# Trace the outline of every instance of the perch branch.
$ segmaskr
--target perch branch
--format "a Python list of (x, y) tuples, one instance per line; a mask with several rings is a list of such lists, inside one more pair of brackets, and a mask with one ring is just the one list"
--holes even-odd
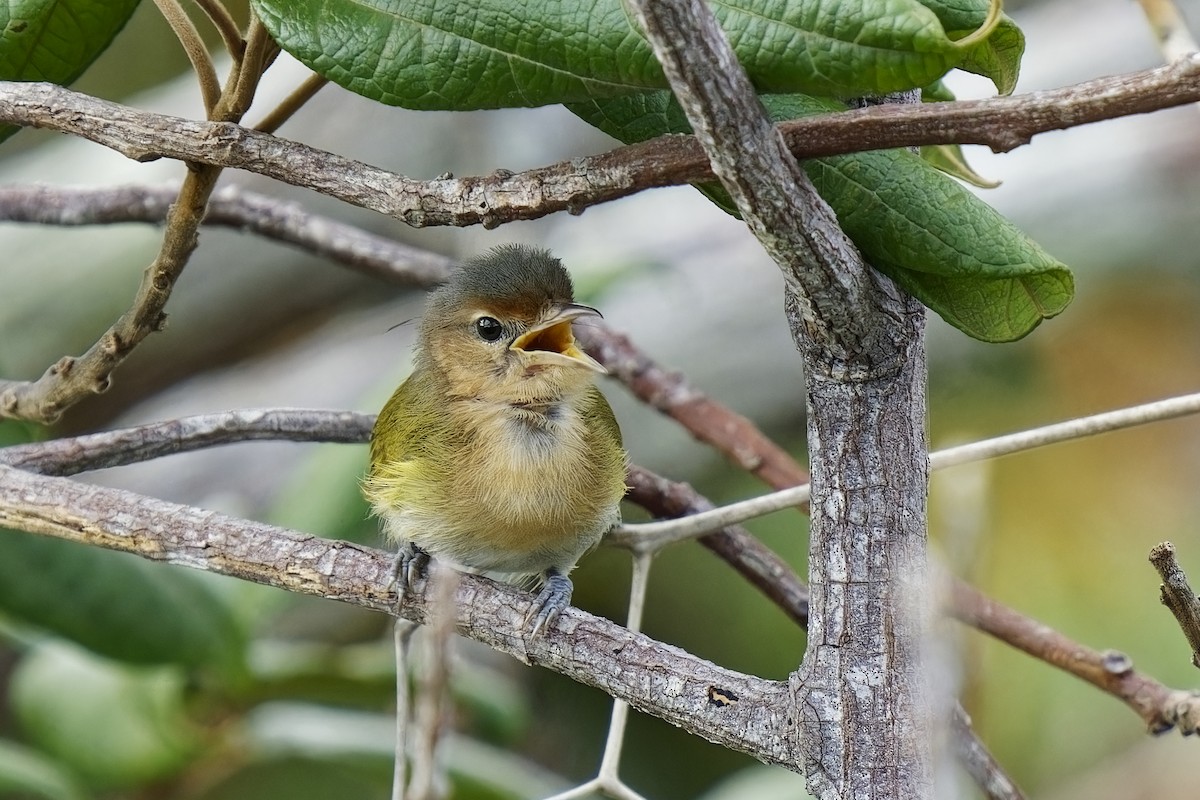
[[(365, 443), (369, 437), (375, 416), (352, 412), (293, 409), (262, 409), (193, 416), (133, 427), (0, 449), (0, 464), (46, 475), (69, 476), (96, 469), (110, 468), (215, 446), (250, 441), (281, 440), (297, 442)], [(799, 624), (807, 623), (808, 590), (785, 561), (742, 528), (729, 528), (700, 538), (701, 543), (731, 565)], [(656, 515), (675, 516), (713, 507), (711, 503), (686, 484), (670, 481), (640, 467), (631, 466), (627, 480), (631, 487), (629, 499)], [(628, 542), (615, 538), (608, 543), (634, 549)]]
[[(0, 82), (0, 123), (46, 128), (83, 137), (140, 161), (165, 157), (251, 171), (401, 219), (412, 226), (482, 224), (491, 227), (516, 219), (531, 219), (566, 210), (575, 212), (651, 188), (713, 179), (704, 151), (692, 136), (669, 136), (520, 173), (425, 181), (413, 180), (330, 153), (226, 123), (204, 123), (141, 111), (43, 83)], [(1036, 134), (1200, 101), (1200, 56), (1192, 56), (1158, 69), (1102, 78), (1059, 89), (984, 100), (902, 106), (878, 106), (791, 121), (778, 126), (795, 157), (806, 158), (860, 151), (941, 143), (982, 144), (1002, 153), (1027, 143)]]
[(1192, 663), (1200, 669), (1200, 600), (1192, 588), (1185, 573), (1176, 559), (1174, 546), (1169, 542), (1163, 542), (1153, 548), (1150, 553), (1150, 561), (1159, 573), (1163, 581), (1160, 587), (1160, 600), (1173, 614), (1193, 650)]
[[(126, 492), (0, 466), (0, 525), (103, 547), (390, 613), (395, 612), (392, 554), (346, 542), (330, 540)], [(667, 719), (704, 738), (771, 763), (786, 763), (787, 753), (777, 734), (784, 726), (783, 684), (731, 671), (571, 607), (542, 636), (527, 638), (523, 622), (531, 597), (528, 593), (478, 577), (463, 575), (456, 596), (457, 632), (530, 663), (541, 665), (624, 700), (636, 709)], [(425, 624), (431, 611), (423, 592), (413, 592), (400, 611), (405, 618)], [(710, 698), (714, 688), (739, 702), (715, 708)]]

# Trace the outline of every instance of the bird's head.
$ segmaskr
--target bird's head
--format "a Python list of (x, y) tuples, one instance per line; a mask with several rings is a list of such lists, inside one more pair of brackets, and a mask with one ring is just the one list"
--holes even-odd
[(509, 404), (538, 404), (555, 402), (580, 392), (607, 370), (576, 345), (571, 322), (582, 317), (600, 317), (599, 311), (574, 302), (571, 279), (561, 263), (546, 251), (517, 245), (499, 247), (464, 263), (443, 286), (432, 293), (421, 327), (417, 358), (446, 381), (450, 395)]

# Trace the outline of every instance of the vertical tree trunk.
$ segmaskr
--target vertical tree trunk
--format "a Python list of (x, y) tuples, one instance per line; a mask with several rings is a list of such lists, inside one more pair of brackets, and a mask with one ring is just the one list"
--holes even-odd
[(802, 667), (792, 677), (799, 728), (799, 749), (812, 792), (823, 800), (858, 798), (923, 798), (932, 796), (932, 726), (929, 717), (931, 695), (921, 651), (927, 635), (926, 564), (926, 497), (928, 480), (924, 308), (892, 287), (904, 314), (890, 321), (892, 352), (878, 352), (864, 375), (853, 375), (827, 348), (806, 335), (797, 297), (788, 295), (788, 316), (803, 356), (807, 381), (808, 437), (812, 478), (810, 559), (811, 605), (808, 644)]

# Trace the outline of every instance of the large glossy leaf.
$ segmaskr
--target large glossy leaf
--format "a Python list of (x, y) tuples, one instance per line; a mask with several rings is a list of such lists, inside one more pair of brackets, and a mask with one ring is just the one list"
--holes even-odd
[[(0, 3), (0, 80), (47, 81), (63, 85), (73, 82), (104, 51), (132, 14), (140, 0), (10, 0)], [(0, 140), (15, 132), (15, 127), (1, 126)]]
[[(618, 0), (531, 0), (517, 4), (507, 0), (252, 0), (252, 4), (280, 45), (317, 72), (358, 93), (386, 103), (418, 109), (466, 109), (540, 105), (613, 96), (667, 85), (649, 46)], [(1015, 75), (1014, 25), (1007, 20), (978, 36), (972, 35), (988, 17), (989, 0), (929, 0), (866, 0), (850, 4), (841, 0), (725, 0), (710, 3), (758, 90), (768, 92), (801, 92), (842, 97), (889, 92), (929, 85), (957, 65), (989, 75), (1001, 90), (1009, 90)], [(942, 17), (959, 29), (947, 34)]]
[(233, 674), (240, 670), (244, 653), (244, 636), (225, 603), (208, 588), (202, 576), (179, 567), (156, 564), (128, 555), (35, 535), (0, 529), (0, 610), (13, 618), (54, 632), (108, 657), (140, 664), (178, 664), (219, 669)]
[[(1061, 312), (1074, 296), (1071, 272), (985, 203), (919, 157), (904, 150), (890, 150), (808, 160), (803, 164), (814, 185), (838, 216), (839, 223), (871, 263), (960, 330), (977, 339), (994, 342), (1015, 340), (1029, 333), (1040, 322)], [(679, 107), (667, 92), (658, 92), (568, 106), (593, 125), (628, 143), (671, 132), (686, 132), (690, 129)], [(836, 104), (800, 95), (765, 96), (763, 100), (776, 121), (839, 109)], [(731, 204), (719, 186), (700, 187), (729, 211)]]

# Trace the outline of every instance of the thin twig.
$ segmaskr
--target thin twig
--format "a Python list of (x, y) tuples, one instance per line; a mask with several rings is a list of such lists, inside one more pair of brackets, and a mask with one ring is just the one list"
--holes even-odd
[(375, 416), (355, 412), (302, 409), (264, 409), (260, 410), (239, 410), (186, 417), (98, 433), (0, 448), (0, 464), (46, 475), (69, 476), (93, 470), (116, 467), (211, 447), (253, 441), (275, 441), (361, 443), (368, 440)]
[[(620, 758), (625, 736), (629, 707), (624, 701), (614, 700), (608, 733), (606, 739), (601, 764), (596, 777), (566, 791), (553, 795), (545, 800), (570, 800), (598, 793), (622, 800), (645, 800), (620, 778)], [(640, 631), (648, 585), (649, 572), (653, 558), (653, 554), (642, 553), (634, 555), (627, 626), (630, 631)]]
[[(1122, 429), (1200, 413), (1200, 392), (1103, 413), (947, 449), (930, 454), (930, 469), (938, 470)], [(635, 537), (642, 538), (644, 547), (660, 547), (674, 541), (703, 535), (709, 531), (807, 503), (810, 498), (810, 487), (806, 484), (689, 516), (683, 519), (624, 525), (616, 533), (622, 539)]]
[[(729, 564), (802, 627), (807, 626), (809, 609), (809, 589), (788, 563), (744, 529), (736, 526), (729, 526), (700, 537), (698, 541)], [(629, 489), (628, 499), (660, 517), (674, 518), (703, 512), (714, 507), (712, 503), (687, 484), (667, 479), (635, 465), (631, 465), (626, 478)], [(643, 546), (644, 542), (637, 538), (624, 536), (618, 529), (605, 540), (607, 544), (629, 548), (635, 552), (655, 552), (657, 548)]]
[[(64, 356), (35, 381), (0, 381), (0, 415), (50, 423), (56, 421), (64, 411), (89, 396), (108, 390), (115, 370), (145, 337), (166, 327), (165, 306), (178, 279), (198, 244), (198, 232), (210, 197), (224, 168), (198, 162), (190, 164), (177, 198), (168, 209), (162, 244), (154, 262), (146, 269), (132, 305), (89, 350), (79, 357)], [(252, 15), (247, 58), (236, 64), (228, 82), (211, 105), (206, 93), (206, 108), (211, 118), (221, 123), (236, 123), (249, 105), (261, 75), (261, 64), (267, 50), (275, 46), (256, 16)], [(193, 45), (203, 48), (193, 24), (175, 0), (155, 0), (186, 47)], [(197, 65), (203, 87), (205, 71)], [(204, 63), (212, 67), (204, 50)]]
[(411, 694), (409, 688), (409, 669), (412, 639), (419, 627), (415, 622), (396, 616), (393, 627), (393, 645), (396, 668), (396, 729), (391, 800), (404, 800), (408, 769), (408, 732), (411, 726)]
[(325, 77), (314, 73), (309, 76), (253, 128), (259, 132), (273, 134), (302, 107), (318, 93), (330, 80)]
[(1193, 650), (1192, 663), (1200, 669), (1200, 600), (1190, 585), (1186, 574), (1178, 563), (1173, 545), (1169, 542), (1164, 542), (1152, 548), (1149, 559), (1164, 581), (1160, 587), (1160, 600), (1173, 614)]
[[(394, 554), (347, 542), (330, 540), (119, 490), (0, 467), (0, 527), (13, 528), (121, 551), (389, 613), (397, 612), (393, 578)], [(783, 701), (786, 685), (725, 669), (690, 654), (571, 607), (539, 636), (529, 637), (524, 621), (531, 601), (530, 593), (475, 576), (463, 575), (455, 600), (457, 633), (628, 701), (632, 707), (659, 717), (718, 744), (796, 769), (785, 746)], [(430, 603), (419, 589), (402, 606), (406, 617), (423, 624), (430, 622)], [(715, 713), (708, 696), (714, 685), (740, 699)]]
[[(516, 174), (416, 181), (327, 152), (232, 125), (198, 122), (141, 111), (44, 83), (0, 82), (0, 122), (49, 129), (80, 136), (141, 161), (164, 157), (252, 171), (400, 219), (413, 226), (482, 224), (487, 228), (518, 219), (534, 219), (565, 210), (578, 211), (655, 187), (713, 180), (704, 152), (694, 137), (673, 135)], [(976, 101), (878, 106), (788, 122), (778, 126), (794, 156), (806, 158), (867, 150), (943, 143), (984, 144), (1001, 153), (1025, 144), (1036, 134), (1200, 101), (1200, 57), (1190, 57), (1157, 69), (1094, 80), (1061, 89)]]
[(956, 579), (950, 579), (947, 610), (952, 616), (1088, 683), (1121, 700), (1143, 719), (1151, 733), (1160, 734), (1177, 727), (1183, 735), (1192, 735), (1200, 729), (1200, 693), (1174, 690), (1135, 670), (1132, 661), (1127, 655), (1113, 650), (1098, 652), (1045, 625), (1036, 622)]
[(278, 47), (251, 7), (251, 16), (246, 38), (245, 51), (241, 60), (235, 64), (222, 97), (222, 115), (218, 118), (224, 121), (238, 121), (249, 110), (260, 80), (266, 68), (278, 52)]
[(221, 85), (216, 73), (215, 66), (199, 33), (191, 19), (177, 0), (153, 0), (180, 42), (197, 76), (201, 91), (202, 101), (206, 112), (211, 119), (221, 96)]
[(220, 0), (194, 0), (197, 6), (204, 12), (220, 35), (228, 52), (235, 61), (241, 61), (245, 51), (245, 44), (240, 30), (235, 20)]

